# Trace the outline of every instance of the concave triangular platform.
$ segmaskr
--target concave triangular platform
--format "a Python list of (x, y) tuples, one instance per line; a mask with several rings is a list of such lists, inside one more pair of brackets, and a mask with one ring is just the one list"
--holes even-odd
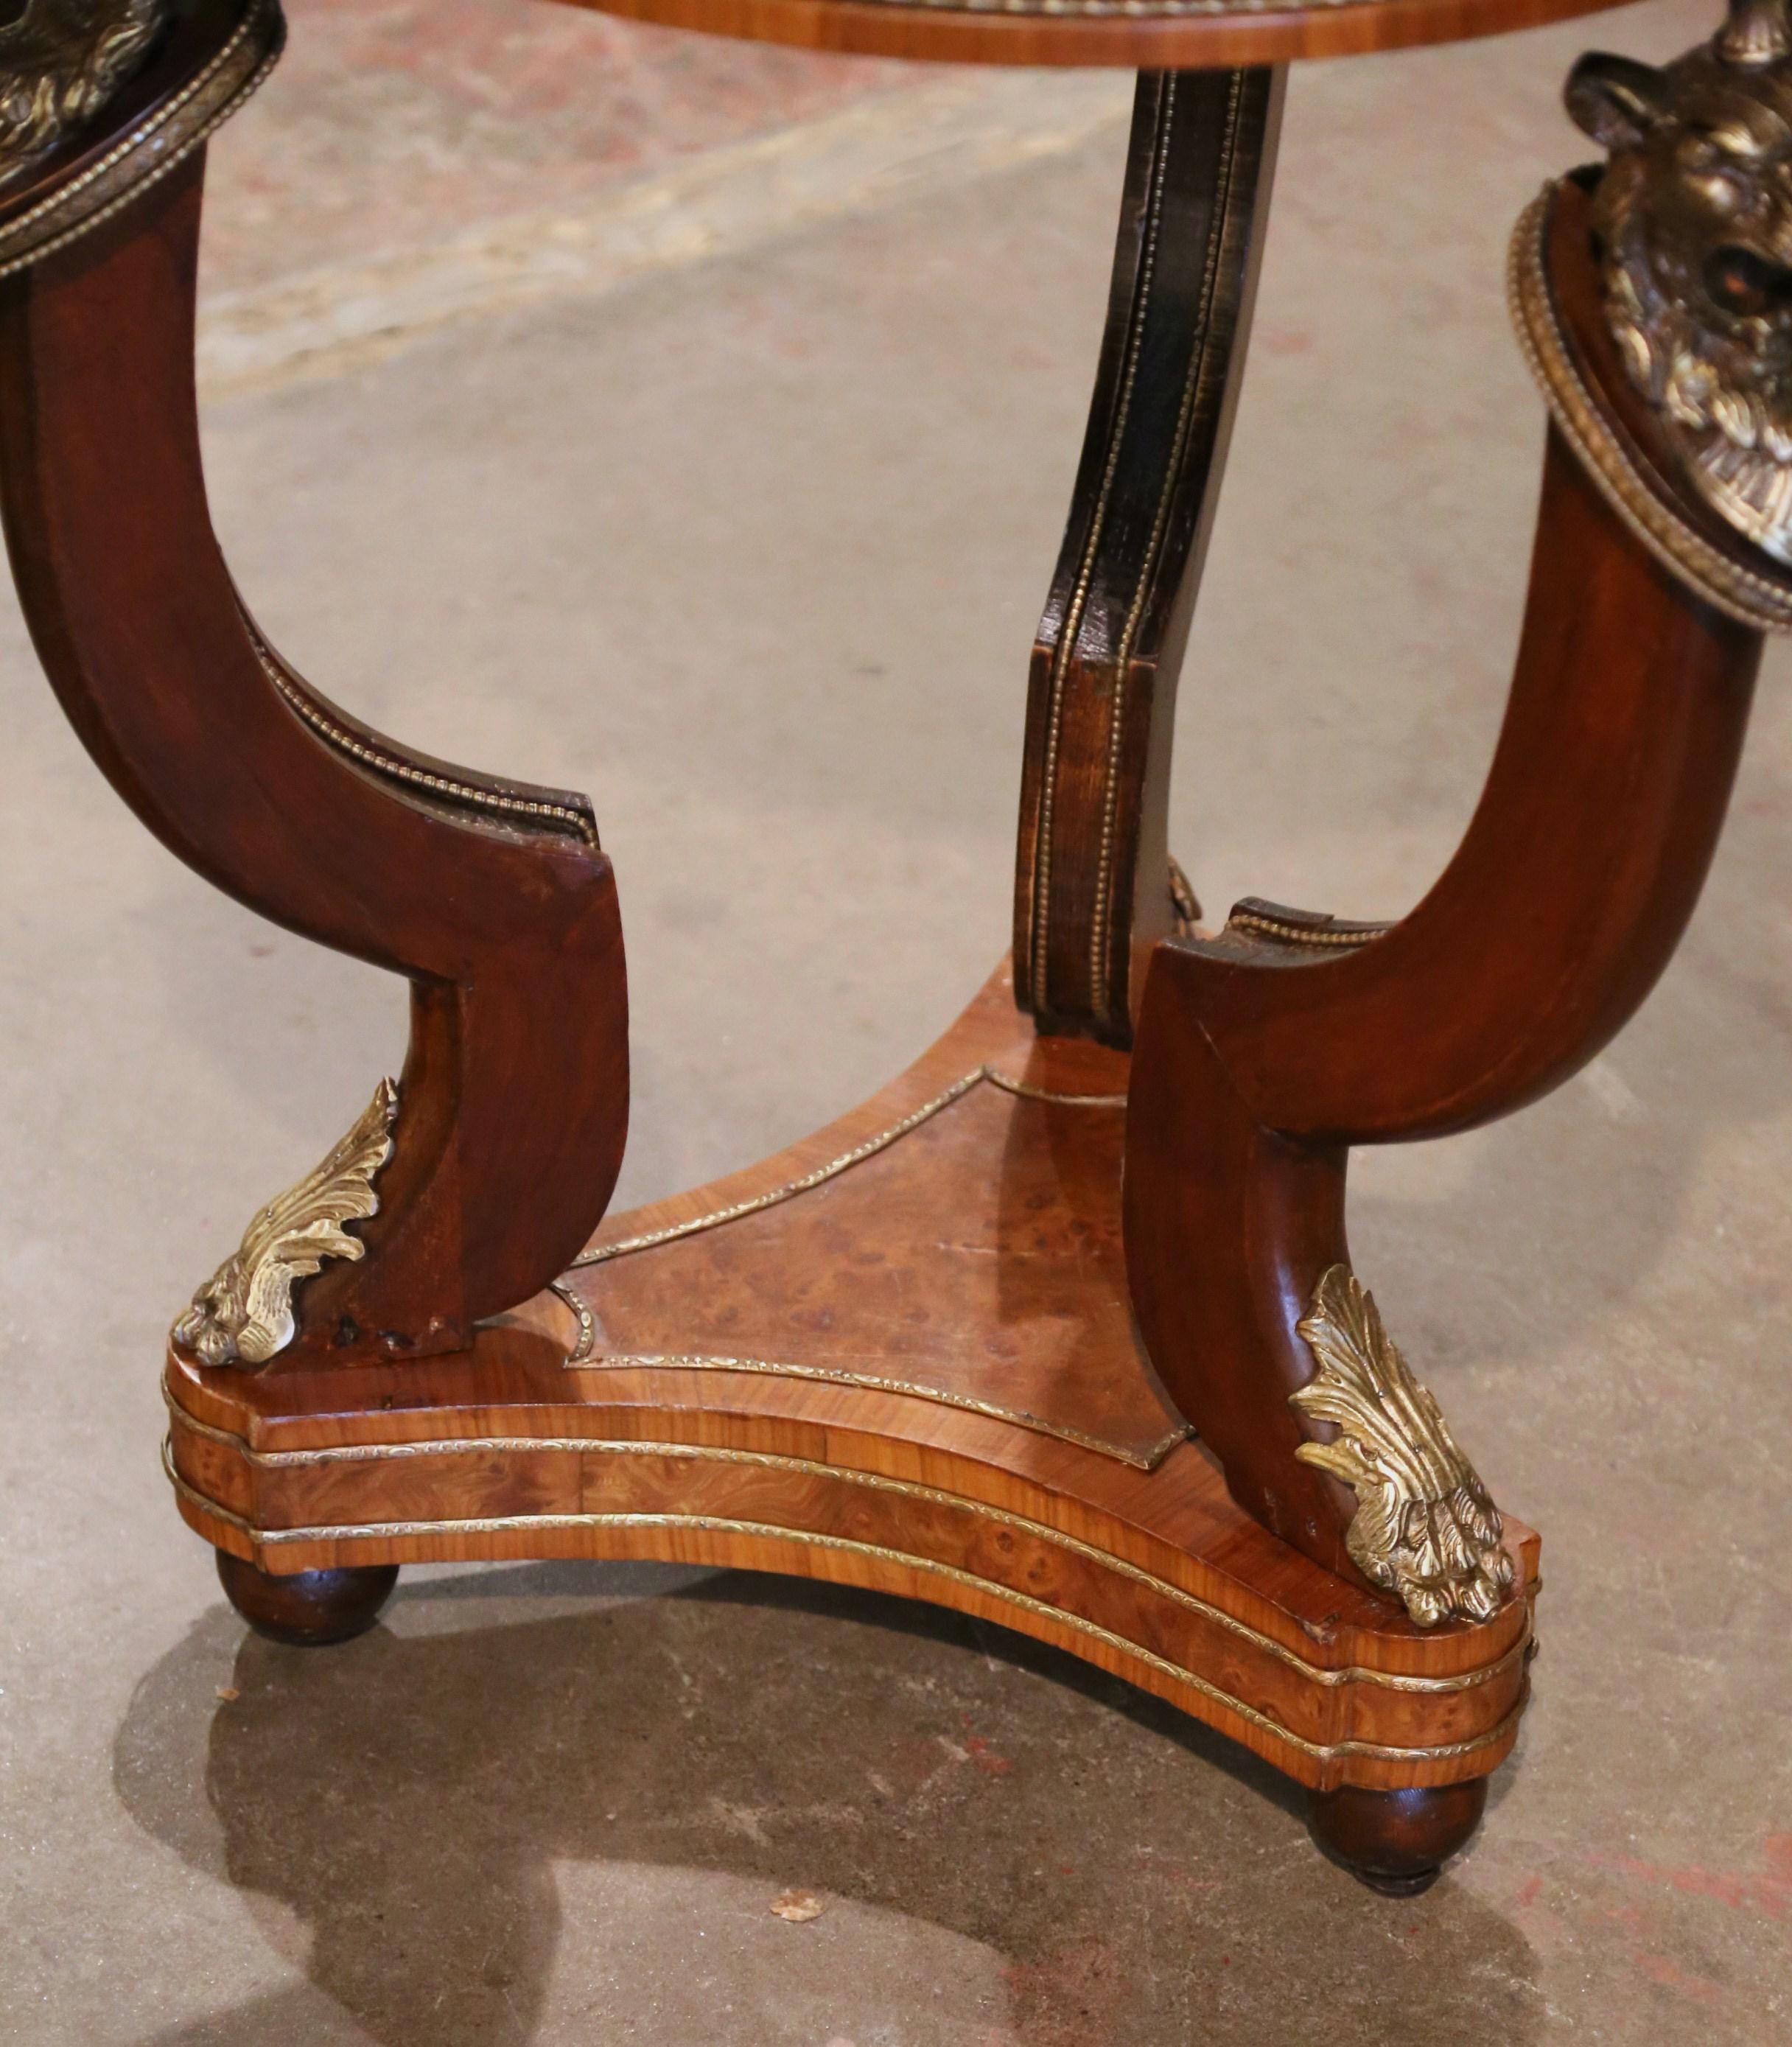
[(607, 1223), (564, 1287), (583, 1323), (573, 1355), (581, 1370), (675, 1364), (706, 1370), (751, 1370), (916, 1395), (1014, 1421), (1149, 1468), (1187, 1434), (1140, 1349), (1128, 1301), (1119, 1215), (1127, 1066), (1124, 1056), (1074, 1041), (1038, 1039), (1019, 1015), (1004, 973), (928, 1055), (870, 1103), (803, 1145), (710, 1187)]
[[(273, 1572), (413, 1561), (558, 1556), (649, 1558), (797, 1573), (934, 1600), (1037, 1635), (1167, 1697), (1312, 1786), (1434, 1785), (1484, 1776), (1510, 1749), (1524, 1696), (1530, 1599), (1515, 1599), (1486, 1624), (1420, 1632), (1398, 1607), (1331, 1576), (1245, 1516), (1171, 1408), (1139, 1346), (1126, 1297), (1118, 1205), (1127, 1059), (1090, 1044), (1035, 1039), (1002, 973), (939, 1043), (873, 1101), (778, 1157), (706, 1188), (610, 1221), (561, 1287), (482, 1333), (470, 1354), (395, 1366), (252, 1376), (169, 1354), (170, 1470), (187, 1519), (216, 1545)], [(1535, 1586), (1536, 1538), (1508, 1522), (1522, 1585)]]

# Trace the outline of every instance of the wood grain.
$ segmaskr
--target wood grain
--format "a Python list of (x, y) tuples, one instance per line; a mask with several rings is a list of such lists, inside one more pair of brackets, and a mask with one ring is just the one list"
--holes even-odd
[(1259, 10), (1244, 5), (1177, 15), (1062, 6), (1051, 11), (1039, 4), (995, 10), (879, 0), (571, 0), (619, 16), (747, 39), (840, 52), (910, 59), (1032, 65), (1116, 66), (1151, 70), (1262, 65), (1449, 42), (1511, 31), (1596, 12), (1621, 0), (1354, 0), (1354, 3)]
[[(1025, 1219), (987, 1245), (992, 1285), (927, 1291), (928, 1341), (954, 1395), (786, 1373), (648, 1363), (568, 1370), (578, 1321), (553, 1294), (479, 1333), (470, 1353), (395, 1366), (246, 1377), (170, 1354), (171, 1460), (184, 1514), (216, 1545), (273, 1573), (428, 1560), (529, 1556), (655, 1557), (820, 1577), (934, 1600), (1036, 1635), (1173, 1700), (1311, 1786), (1448, 1784), (1487, 1772), (1509, 1748), (1523, 1695), (1528, 1600), (1513, 1600), (1485, 1627), (1420, 1632), (1397, 1607), (1325, 1573), (1243, 1514), (1203, 1447), (1183, 1440), (1148, 1461), (1055, 1431), (1028, 1409), (1061, 1397), (1065, 1414), (1132, 1414), (1161, 1424), (1161, 1399), (1125, 1319), (1097, 1312), (1051, 1369), (1029, 1380), (1002, 1337), (1055, 1296), (1080, 1227), (1091, 1294), (1120, 1298), (1111, 1248), (1120, 1194), (1105, 1138), (1097, 1173), (1078, 1125), (1112, 1124), (1124, 1057), (1078, 1042), (1029, 1040), (999, 973), (948, 1035), (893, 1087), (808, 1144), (706, 1191), (609, 1222), (599, 1240), (613, 1247), (673, 1227), (684, 1235), (587, 1267), (594, 1306), (664, 1322), (729, 1316), (759, 1350), (753, 1318), (780, 1315), (816, 1270), (856, 1273), (867, 1250), (903, 1244), (908, 1214), (962, 1215), (966, 1189), (993, 1185), (993, 1213)], [(984, 1078), (962, 1097), (1006, 1112), (964, 1119), (944, 1145), (930, 1143), (948, 1108), (805, 1192), (695, 1230), (688, 1225), (789, 1184), (794, 1164), (826, 1164), (889, 1128), (973, 1059), (1028, 1096)], [(1535, 1539), (1513, 1530), (1522, 1577), (1535, 1578)], [(906, 1149), (903, 1200), (891, 1199), (890, 1165)], [(1066, 1190), (1051, 1194), (1047, 1161), (1062, 1163)], [(632, 1267), (641, 1276), (613, 1297), (606, 1286)], [(1108, 1407), (1081, 1403), (1104, 1378)]]
[(1128, 1305), (1119, 1219), (1126, 1077), (1123, 1058), (1082, 1058), (1070, 1077), (1016, 1011), (1004, 968), (940, 1044), (883, 1097), (883, 1120), (858, 1120), (668, 1209), (610, 1222), (565, 1288), (590, 1320), (582, 1369), (615, 1371), (636, 1360), (684, 1359), (707, 1371), (729, 1365), (861, 1385), (897, 1385), (956, 1406), (993, 1407), (1006, 1417), (1148, 1466), (1186, 1432), (1140, 1350)]
[[(354, 1360), (440, 1352), (466, 1343), (474, 1323), (525, 1298), (566, 1263), (602, 1214), (621, 1162), (628, 1101), (625, 981), (614, 878), (583, 799), (430, 762), (362, 725), (302, 683), (253, 625), (213, 534), (200, 455), (192, 372), (193, 316), (204, 157), (201, 149), (103, 226), (0, 285), (0, 501), (16, 583), (39, 656), (73, 726), (111, 784), (172, 851), (226, 893), (285, 927), (408, 979), (412, 1028), (394, 1146), (359, 1262), (334, 1261), (298, 1293), (299, 1337), (271, 1368), (296, 1368), (317, 1349)], [(344, 1128), (378, 1075), (364, 1068), (343, 1077)]]
[(1140, 75), (1136, 101), (1104, 339), (1066, 530), (1031, 656), (1017, 849), (1013, 947), (1018, 999), (1047, 1032), (1078, 1032), (1126, 1046), (1151, 945), (1173, 930), (1166, 821), (1177, 685), (1239, 395), (1279, 123), (1284, 75), (1256, 70)]
[[(1505, 719), (1484, 792), (1455, 857), (1417, 907), (1391, 927), (1302, 929), (1299, 912), (1247, 915), (1211, 940), (1167, 939), (1154, 954), (1135, 1051), (1127, 1146), (1126, 1244), (1133, 1301), (1150, 1353), (1172, 1395), (1221, 1460), (1238, 1502), (1329, 1569), (1354, 1572), (1345, 1542), (1355, 1496), (1295, 1454), (1330, 1429), (1296, 1414), (1288, 1396), (1314, 1376), (1316, 1360), (1296, 1328), (1326, 1269), (1349, 1261), (1344, 1189), (1349, 1147), (1449, 1135), (1523, 1107), (1573, 1074), (1622, 1027), (1668, 962), (1692, 913), (1721, 828), (1752, 698), (1762, 641), (1669, 575), (1608, 504), (1552, 428), (1549, 438), (1527, 613)], [(1602, 324), (1594, 260), (1584, 232), (1555, 242), (1556, 283), (1583, 325)], [(1207, 1283), (1187, 1283), (1196, 1259)]]

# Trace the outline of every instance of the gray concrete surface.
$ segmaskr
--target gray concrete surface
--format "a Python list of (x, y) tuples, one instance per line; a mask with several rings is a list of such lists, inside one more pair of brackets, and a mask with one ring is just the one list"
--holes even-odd
[[(323, 1657), (246, 1641), (160, 1477), (157, 1361), (168, 1316), (261, 1200), (331, 1140), (402, 1042), (397, 985), (269, 931), (211, 894), (150, 844), (79, 754), (9, 608), (0, 625), (6, 753), (0, 812), (0, 2037), (85, 2047), (637, 2042), (642, 2047), (1055, 2047), (1784, 2041), (1792, 1999), (1787, 1603), (1792, 984), (1792, 711), (1775, 650), (1729, 831), (1691, 936), (1643, 1016), (1588, 1074), (1525, 1118), (1465, 1140), (1362, 1162), (1353, 1225), (1360, 1265), (1501, 1499), (1545, 1531), (1544, 1652), (1518, 1758), (1470, 1854), (1416, 1903), (1376, 1900), (1320, 1859), (1270, 1774), (1165, 1708), (1002, 1633), (869, 1597), (724, 1575), (547, 1565), (411, 1573), (378, 1633)], [(1123, 130), (1053, 119), (1028, 146), (832, 213), (565, 291), (242, 385), (206, 412), (219, 521), (250, 598), (285, 650), (335, 695), (425, 749), (591, 790), (625, 892), (639, 1083), (624, 1199), (664, 1193), (788, 1140), (876, 1085), (948, 1019), (1004, 945), (1026, 649), (1069, 488), (1099, 317)], [(1587, 42), (1665, 55), (1706, 21), (1680, 1), (1496, 44), (1310, 68), (1295, 78), (1252, 367), (1183, 699), (1175, 840), (1210, 906), (1250, 892), (1375, 916), (1413, 900), (1461, 830), (1496, 726), (1523, 590), (1541, 427), (1500, 304), (1504, 235), (1540, 178), (1584, 153), (1555, 107), (1561, 75)], [(258, 135), (305, 126), (332, 81), (315, 68), (219, 145), (252, 191)], [(793, 1926), (767, 1910), (786, 1886), (816, 1889), (823, 1916)], [(863, 81), (802, 78), (833, 119)], [(306, 243), (308, 291), (327, 302), (329, 265)], [(935, 80), (879, 72), (882, 103)]]

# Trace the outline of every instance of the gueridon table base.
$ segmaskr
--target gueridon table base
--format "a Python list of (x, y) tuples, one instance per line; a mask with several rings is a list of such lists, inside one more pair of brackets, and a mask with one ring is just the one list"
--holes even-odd
[(1248, 899), (1213, 928), (1170, 857), (1164, 828), (1174, 697), (1243, 366), (1287, 59), (1471, 35), (1583, 10), (1578, 0), (1360, 0), (1274, 10), (1231, 0), (617, 0), (617, 11), (729, 33), (915, 56), (1140, 67), (1105, 339), (1066, 535), (1031, 656), (1011, 952), (939, 1043), (872, 1101), (784, 1154), (698, 1191), (606, 1220), (627, 1128), (628, 1020), (617, 891), (586, 799), (426, 760), (321, 695), (257, 629), (213, 537), (199, 451), (192, 350), (205, 138), (266, 76), (284, 36), (277, 0), (32, 0), (0, 41), (0, 487), (14, 575), (45, 671), (100, 768), (171, 849), (254, 911), (408, 981), (410, 1048), (326, 1159), (265, 1208), (173, 1322), (165, 1363), (168, 1477), (242, 1614), (280, 1640), (324, 1644), (369, 1627), (405, 1562), (513, 1558), (648, 1558), (792, 1573), (928, 1600), (1040, 1637), (1175, 1703), (1309, 1787), (1321, 1840), (1380, 1889), (1421, 1889), (1472, 1832), (1527, 1702), (1538, 1542), (1500, 1508), (1353, 1271), (1344, 1219), (1352, 1147), (1450, 1135), (1527, 1104), (1579, 1068), (1624, 1024), (1674, 951), (1720, 833), (1764, 633), (1792, 623), (1792, 39), (1783, 0), (1738, 0), (1714, 39), (1666, 68), (1589, 56), (1569, 81), (1569, 109), (1609, 161), (1550, 184), (1518, 222), (1508, 283), (1519, 339), (1550, 410), (1534, 566), (1507, 714), (1483, 795), (1454, 859), (1410, 915), (1383, 924)]

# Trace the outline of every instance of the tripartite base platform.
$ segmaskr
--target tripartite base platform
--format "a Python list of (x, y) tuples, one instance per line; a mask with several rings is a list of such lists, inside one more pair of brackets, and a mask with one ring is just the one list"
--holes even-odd
[[(928, 1054), (880, 1096), (815, 1137), (745, 1174), (606, 1224), (586, 1263), (463, 1356), (395, 1367), (252, 1376), (169, 1354), (170, 1465), (186, 1519), (215, 1546), (273, 1575), (424, 1561), (559, 1557), (649, 1558), (793, 1573), (939, 1602), (1050, 1641), (1175, 1702), (1314, 1789), (1435, 1787), (1484, 1778), (1510, 1751), (1526, 1689), (1530, 1597), (1511, 1600), (1486, 1624), (1420, 1631), (1394, 1603), (1358, 1590), (1279, 1542), (1232, 1503), (1216, 1464), (1170, 1413), (1126, 1310), (1119, 1211), (1126, 1056), (1090, 1045), (1035, 1038), (1002, 973)], [(1537, 1539), (1508, 1519), (1520, 1583), (1535, 1588)]]

